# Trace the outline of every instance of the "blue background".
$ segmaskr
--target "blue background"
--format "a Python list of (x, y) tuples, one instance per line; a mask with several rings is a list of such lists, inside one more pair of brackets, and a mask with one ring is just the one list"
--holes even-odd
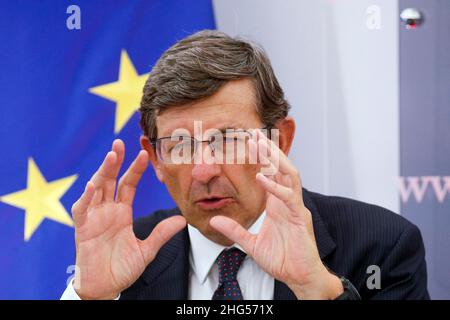
[[(79, 178), (60, 200), (68, 212), (81, 193), (86, 183), (100, 164), (115, 138), (124, 139), (126, 146), (126, 157), (122, 171), (127, 168), (139, 151), (139, 114), (135, 114), (118, 134), (114, 135), (115, 103), (88, 92), (90, 87), (118, 81), (121, 49), (126, 50), (138, 74), (148, 73), (160, 54), (178, 40), (198, 30), (214, 28), (214, 20), (210, 1), (153, 0), (141, 1), (1, 1), (0, 24), (0, 196), (27, 188), (27, 158), (32, 157), (48, 182), (75, 174)], [(75, 261), (74, 229), (46, 218), (28, 241), (24, 241), (24, 210), (0, 202), (0, 299), (58, 299), (62, 293), (71, 274), (67, 269)], [(156, 209), (174, 207), (173, 202), (163, 185), (158, 182), (150, 168), (141, 180), (135, 200), (135, 217), (148, 214)], [(81, 30), (69, 30), (66, 26), (67, 6), (77, 4), (81, 10)]]

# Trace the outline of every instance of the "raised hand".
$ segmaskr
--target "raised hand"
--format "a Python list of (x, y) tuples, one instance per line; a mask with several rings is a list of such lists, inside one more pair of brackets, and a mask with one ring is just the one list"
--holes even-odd
[[(249, 143), (249, 149), (257, 154), (261, 163), (266, 163), (273, 168), (265, 171), (277, 173), (268, 177), (259, 172), (255, 177), (267, 192), (266, 216), (259, 233), (255, 235), (250, 233), (236, 221), (224, 216), (217, 216), (211, 219), (210, 224), (217, 230), (242, 247), (254, 260), (261, 268), (278, 280), (284, 282), (301, 299), (332, 299), (338, 296), (343, 290), (339, 278), (330, 273), (321, 261), (314, 236), (311, 213), (305, 206), (302, 197), (302, 187), (299, 173), (286, 156), (276, 145), (257, 129), (257, 133)], [(265, 157), (267, 149), (272, 157)]]
[(179, 231), (185, 227), (186, 222), (183, 216), (171, 217), (159, 223), (147, 239), (141, 241), (135, 237), (132, 226), (132, 206), (137, 185), (149, 162), (147, 151), (141, 150), (136, 158), (121, 178), (117, 187), (117, 192), (115, 196), (117, 176), (124, 159), (125, 149), (124, 143), (120, 140), (115, 140), (112, 146), (112, 151), (108, 152), (102, 164), (87, 184), (84, 192), (78, 201), (71, 207), (75, 226), (76, 255), (75, 290), (82, 299), (114, 299), (125, 289), (135, 282), (155, 256), (163, 244)]

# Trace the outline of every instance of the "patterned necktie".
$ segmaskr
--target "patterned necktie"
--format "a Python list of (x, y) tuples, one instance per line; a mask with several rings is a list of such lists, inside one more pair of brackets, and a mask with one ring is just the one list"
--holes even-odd
[(236, 248), (223, 250), (216, 260), (219, 270), (219, 283), (218, 287), (214, 293), (212, 300), (243, 300), (242, 294), (239, 285), (237, 281), (237, 273), (242, 263), (245, 258), (246, 254), (240, 250)]

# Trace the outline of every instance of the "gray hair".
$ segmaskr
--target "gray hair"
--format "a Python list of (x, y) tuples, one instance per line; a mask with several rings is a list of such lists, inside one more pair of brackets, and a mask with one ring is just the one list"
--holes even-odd
[(164, 52), (153, 68), (144, 87), (140, 110), (140, 125), (145, 135), (151, 139), (157, 138), (156, 117), (168, 107), (182, 105), (200, 99), (210, 97), (220, 89), (227, 81), (248, 78), (252, 80), (255, 89), (256, 103), (256, 109), (264, 125), (273, 127), (277, 121), (286, 117), (290, 108), (271, 66), (270, 61), (261, 47), (239, 38), (233, 38), (221, 32), (213, 30), (203, 30), (181, 40)]

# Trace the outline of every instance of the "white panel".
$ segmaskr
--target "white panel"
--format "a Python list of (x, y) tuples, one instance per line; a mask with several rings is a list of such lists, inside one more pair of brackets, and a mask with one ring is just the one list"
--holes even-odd
[[(291, 114), (297, 121), (296, 141), (290, 157), (300, 170), (304, 186), (313, 191), (349, 197), (381, 205), (398, 212), (399, 205), (396, 181), (399, 174), (398, 79), (398, 66), (397, 1), (387, 0), (313, 0), (260, 1), (256, 0), (213, 0), (218, 29), (234, 36), (240, 35), (260, 43), (266, 50), (288, 99), (292, 106)], [(377, 9), (380, 14), (377, 21)]]

